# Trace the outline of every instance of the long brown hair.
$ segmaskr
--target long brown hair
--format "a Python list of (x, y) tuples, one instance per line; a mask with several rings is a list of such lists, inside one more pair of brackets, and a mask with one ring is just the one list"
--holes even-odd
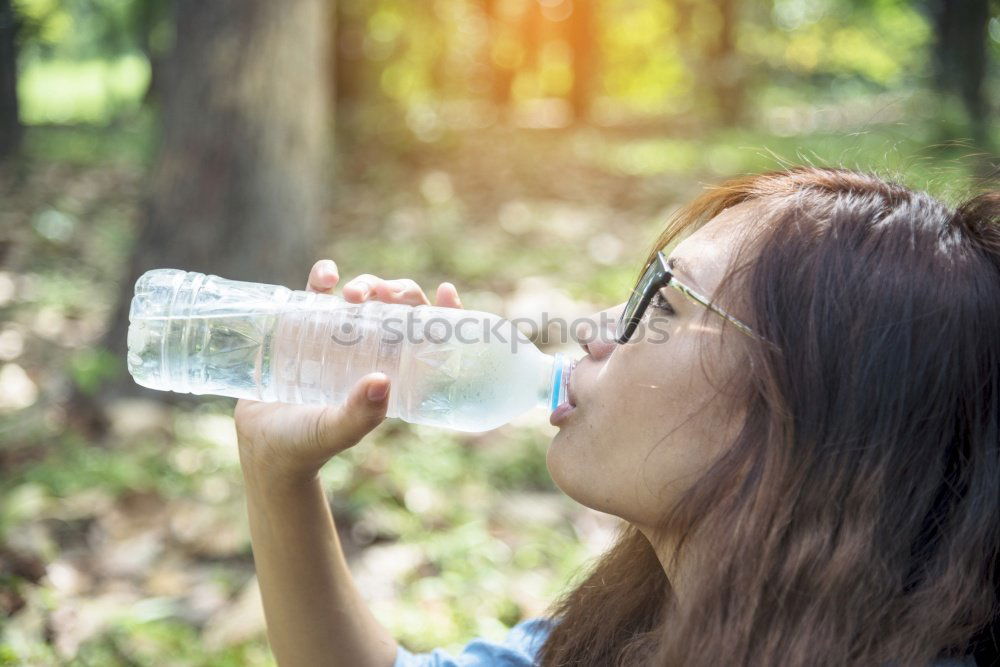
[(705, 193), (671, 219), (652, 251), (667, 247), (730, 206), (754, 199), (765, 223), (745, 242), (713, 297), (773, 344), (747, 342), (745, 372), (736, 381), (747, 416), (736, 439), (664, 518), (662, 528), (679, 537), (674, 559), (696, 558), (688, 544), (704, 545), (693, 582), (684, 581), (684, 614), (678, 611), (663, 567), (645, 536), (629, 525), (588, 576), (553, 607), (554, 625), (539, 655), (541, 665), (927, 665), (937, 657), (974, 653), (979, 665), (993, 664), (996, 657), (1000, 516), (1000, 192), (987, 192), (953, 209), (924, 193), (870, 175), (842, 169), (803, 167), (734, 180)]

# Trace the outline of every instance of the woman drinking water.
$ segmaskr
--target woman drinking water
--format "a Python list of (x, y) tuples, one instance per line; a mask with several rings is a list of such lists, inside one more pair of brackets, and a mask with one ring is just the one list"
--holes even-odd
[[(343, 406), (299, 406), (239, 400), (235, 412), (255, 559), (273, 653), (281, 665), (393, 666), (500, 665), (987, 665), (995, 657), (998, 555), (1000, 551), (1000, 192), (986, 193), (954, 209), (920, 192), (859, 172), (809, 167), (745, 177), (709, 190), (670, 219), (642, 267), (633, 292), (603, 314), (617, 324), (580, 342), (585, 353), (570, 376), (569, 407), (552, 416), (559, 430), (548, 448), (546, 465), (557, 487), (580, 504), (622, 518), (624, 529), (584, 581), (555, 602), (547, 616), (522, 622), (501, 643), (472, 638), (460, 655), (410, 653), (376, 621), (351, 579), (317, 472), (329, 458), (357, 444), (384, 418), (390, 385), (380, 372), (361, 377)], [(419, 306), (430, 302), (414, 281), (363, 275), (343, 283), (342, 294), (349, 303), (375, 299)], [(327, 293), (341, 284), (336, 264), (318, 261), (308, 276), (308, 289)], [(455, 287), (446, 282), (437, 288), (435, 305), (462, 307)]]

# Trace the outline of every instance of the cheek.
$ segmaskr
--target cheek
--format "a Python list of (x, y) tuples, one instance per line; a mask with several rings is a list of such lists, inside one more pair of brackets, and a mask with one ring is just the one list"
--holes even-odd
[(654, 372), (638, 358), (622, 355), (608, 361), (594, 379), (594, 388), (600, 392), (588, 392), (589, 402), (577, 411), (554, 438), (547, 452), (547, 465), (554, 482), (563, 492), (584, 505), (629, 519), (631, 511), (638, 501), (638, 485), (642, 484), (643, 459), (647, 457), (671, 420), (667, 403), (669, 394), (662, 385), (657, 384)]
[(589, 507), (615, 515), (638, 524), (654, 522), (663, 515), (710, 464), (719, 449), (718, 445), (731, 435), (726, 416), (732, 417), (728, 398), (716, 395), (716, 388), (705, 375), (699, 359), (690, 347), (675, 339), (670, 346), (652, 350), (617, 350), (594, 380), (594, 389), (599, 388), (600, 399), (592, 398), (555, 437), (547, 454), (547, 465), (555, 483), (569, 496)]

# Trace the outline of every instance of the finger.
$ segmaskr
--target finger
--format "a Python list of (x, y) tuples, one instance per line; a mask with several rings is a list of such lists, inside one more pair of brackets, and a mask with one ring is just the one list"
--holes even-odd
[(328, 293), (334, 288), (339, 281), (339, 271), (335, 262), (330, 259), (324, 259), (316, 262), (311, 269), (308, 277), (306, 290), (310, 291)]
[(382, 372), (368, 374), (358, 380), (351, 389), (345, 402), (335, 409), (325, 411), (318, 421), (316, 432), (317, 444), (331, 456), (354, 445), (386, 418), (390, 379)]
[(396, 303), (414, 306), (421, 305), (429, 305), (430, 303), (425, 293), (416, 282), (411, 279), (382, 280), (376, 287), (376, 295), (379, 300), (391, 303)]
[(457, 292), (457, 288), (450, 282), (444, 282), (439, 285), (436, 294), (435, 305), (442, 307), (461, 308), (463, 307)]
[(380, 278), (371, 274), (361, 274), (345, 284), (343, 288), (343, 296), (346, 301), (354, 303), (359, 303), (375, 295), (375, 289), (379, 283), (384, 282)]

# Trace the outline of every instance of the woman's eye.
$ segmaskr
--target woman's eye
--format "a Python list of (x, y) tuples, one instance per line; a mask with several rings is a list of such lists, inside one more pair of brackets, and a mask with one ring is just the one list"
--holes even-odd
[(661, 291), (657, 291), (650, 302), (650, 306), (669, 315), (674, 315), (675, 313), (673, 308), (662, 295)]

